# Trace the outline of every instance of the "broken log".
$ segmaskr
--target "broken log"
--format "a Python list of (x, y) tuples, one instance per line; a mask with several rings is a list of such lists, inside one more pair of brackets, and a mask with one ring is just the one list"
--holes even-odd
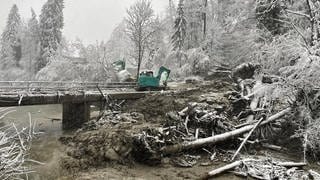
[(224, 166), (217, 169), (213, 170), (208, 173), (203, 177), (200, 179), (210, 179), (208, 178), (213, 177), (221, 174), (227, 171), (232, 170), (239, 166), (241, 166), (244, 162), (248, 161), (252, 161), (252, 159), (243, 159), (245, 160), (236, 161), (230, 164), (228, 164)]
[[(180, 144), (178, 144), (162, 147), (161, 152), (165, 155), (172, 154), (183, 151), (184, 150), (198, 148), (203, 147), (209, 145), (211, 145), (228, 140), (232, 138), (237, 137), (243, 134), (249, 132), (253, 127), (254, 129), (254, 125), (249, 125), (232, 131), (221, 134), (206, 138), (204, 138), (189, 142), (184, 142)], [(260, 126), (262, 126), (270, 123), (278, 119), (291, 112), (293, 108), (288, 108), (272, 116), (265, 121), (260, 124)]]
[(283, 147), (279, 146), (266, 143), (262, 143), (262, 147), (265, 148), (275, 151), (281, 152), (282, 151), (286, 151), (287, 149)]
[(247, 141), (255, 130), (262, 122), (264, 119), (265, 118), (261, 118), (252, 129), (243, 141), (238, 149), (232, 158), (231, 162), (232, 161), (233, 161), (241, 150)]
[(209, 179), (211, 177), (219, 175), (225, 172), (233, 169), (243, 164), (243, 161), (238, 161), (234, 162), (225, 166), (219, 168), (211, 171), (202, 178), (200, 179)]
[(307, 166), (307, 164), (303, 162), (297, 162), (299, 163), (293, 162), (280, 162), (275, 165), (282, 166), (288, 168), (296, 167), (301, 168), (305, 166)]

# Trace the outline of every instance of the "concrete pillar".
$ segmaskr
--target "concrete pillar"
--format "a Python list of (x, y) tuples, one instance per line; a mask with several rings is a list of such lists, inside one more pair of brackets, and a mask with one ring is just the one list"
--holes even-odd
[(63, 103), (63, 113), (62, 126), (64, 130), (76, 129), (81, 127), (83, 124), (84, 123), (89, 121), (90, 117), (90, 106), (89, 104), (84, 102), (80, 103), (75, 103), (70, 102), (66, 103)]

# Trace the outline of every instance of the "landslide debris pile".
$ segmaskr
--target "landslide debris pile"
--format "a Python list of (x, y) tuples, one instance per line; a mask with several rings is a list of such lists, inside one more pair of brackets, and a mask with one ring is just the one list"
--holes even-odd
[[(262, 165), (254, 165), (248, 161), (242, 161), (243, 155), (241, 150), (247, 147), (254, 152), (256, 147), (268, 148), (281, 151), (286, 149), (280, 146), (271, 144), (280, 134), (286, 130), (288, 119), (295, 119), (295, 123), (302, 121), (296, 116), (300, 108), (306, 105), (302, 103), (298, 104), (300, 98), (294, 93), (284, 95), (283, 81), (277, 77), (262, 75), (255, 79), (253, 77), (254, 72), (250, 72), (250, 77), (238, 75), (247, 71), (256, 71), (260, 66), (250, 64), (238, 66), (243, 70), (236, 69), (232, 74), (239, 77), (232, 77), (237, 83), (216, 80), (197, 85), (197, 89), (182, 91), (175, 93), (151, 95), (130, 105), (126, 105), (125, 112), (106, 110), (101, 118), (89, 122), (73, 136), (63, 137), (59, 140), (68, 147), (68, 156), (62, 160), (62, 166), (66, 169), (73, 172), (86, 168), (103, 166), (109, 163), (134, 164), (138, 162), (150, 165), (157, 165), (163, 162), (164, 157), (170, 157), (173, 165), (181, 167), (191, 167), (197, 164), (203, 156), (209, 161), (208, 165), (217, 160), (232, 161), (239, 159), (242, 165), (241, 174), (262, 179), (266, 178), (263, 174), (267, 172), (275, 178), (286, 179), (287, 174), (296, 174), (300, 177), (305, 176), (306, 172), (299, 173), (295, 163), (290, 169), (279, 166), (273, 166), (272, 162), (263, 161)], [(237, 164), (236, 166), (228, 167), (227, 170), (231, 170), (241, 165)], [(288, 135), (294, 135), (297, 125)], [(210, 172), (206, 177), (211, 177)]]
[(115, 162), (125, 164), (131, 162), (132, 158), (130, 158), (133, 146), (132, 144), (133, 140), (132, 135), (139, 130), (132, 126), (139, 126), (143, 121), (143, 115), (138, 113), (125, 113), (121, 114), (109, 112), (104, 117), (97, 121), (96, 120), (88, 122), (83, 128), (79, 130), (72, 136), (61, 137), (60, 140), (63, 144), (67, 145), (67, 153), (68, 157), (63, 158), (61, 162), (62, 167), (63, 167), (69, 171), (74, 172), (92, 167), (98, 167), (110, 162)]
[[(232, 126), (227, 115), (230, 106), (228, 98), (231, 91), (224, 93), (209, 92), (206, 88), (203, 95), (191, 97), (191, 99), (199, 101), (186, 103), (189, 100), (182, 91), (175, 94), (163, 95), (159, 94), (149, 96), (144, 99), (134, 103), (132, 108), (126, 106), (127, 112), (115, 111), (107, 110), (99, 120), (93, 120), (85, 124), (82, 129), (78, 130), (74, 135), (61, 137), (60, 141), (67, 146), (67, 156), (61, 162), (62, 166), (70, 171), (75, 171), (92, 167), (102, 166), (107, 163), (114, 162), (125, 164), (130, 164), (135, 161), (142, 162), (148, 164), (160, 164), (163, 156), (159, 149), (165, 146), (210, 136), (231, 130)], [(187, 90), (187, 94), (200, 93), (197, 91), (191, 90)], [(210, 89), (213, 85), (204, 85)], [(171, 111), (169, 110), (180, 109), (180, 111)], [(149, 106), (140, 106), (143, 104), (149, 104)], [(185, 103), (188, 107), (182, 108)], [(228, 90), (233, 85), (229, 84)], [(169, 107), (161, 107), (165, 105)]]

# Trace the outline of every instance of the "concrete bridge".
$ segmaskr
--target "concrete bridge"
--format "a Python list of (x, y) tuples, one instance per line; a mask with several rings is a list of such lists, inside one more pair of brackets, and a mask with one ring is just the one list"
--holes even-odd
[(0, 107), (22, 106), (33, 105), (62, 104), (63, 106), (62, 124), (64, 129), (70, 129), (78, 127), (89, 120), (90, 116), (90, 106), (94, 103), (106, 101), (106, 96), (112, 99), (117, 100), (128, 100), (137, 99), (145, 97), (146, 92), (137, 92), (133, 89), (136, 87), (136, 83), (117, 83), (85, 82), (58, 82), (36, 81), (0, 81)]

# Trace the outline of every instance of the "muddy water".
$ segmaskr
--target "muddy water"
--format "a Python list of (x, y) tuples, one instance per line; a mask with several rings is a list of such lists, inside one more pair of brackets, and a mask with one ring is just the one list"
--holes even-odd
[(64, 151), (58, 140), (59, 137), (64, 133), (66, 133), (62, 131), (62, 105), (44, 105), (42, 106), (31, 106), (15, 107), (15, 112), (9, 114), (2, 120), (1, 124), (6, 124), (15, 123), (19, 127), (29, 127), (29, 113), (31, 114), (32, 122), (36, 123), (35, 130), (37, 132), (42, 132), (42, 134), (36, 137), (32, 143), (30, 155), (31, 159), (39, 161), (45, 163), (45, 166), (36, 165), (32, 165), (32, 168), (38, 172), (30, 175), (29, 179), (39, 180), (46, 179), (57, 179), (60, 171), (58, 167), (58, 158), (62, 155)]

